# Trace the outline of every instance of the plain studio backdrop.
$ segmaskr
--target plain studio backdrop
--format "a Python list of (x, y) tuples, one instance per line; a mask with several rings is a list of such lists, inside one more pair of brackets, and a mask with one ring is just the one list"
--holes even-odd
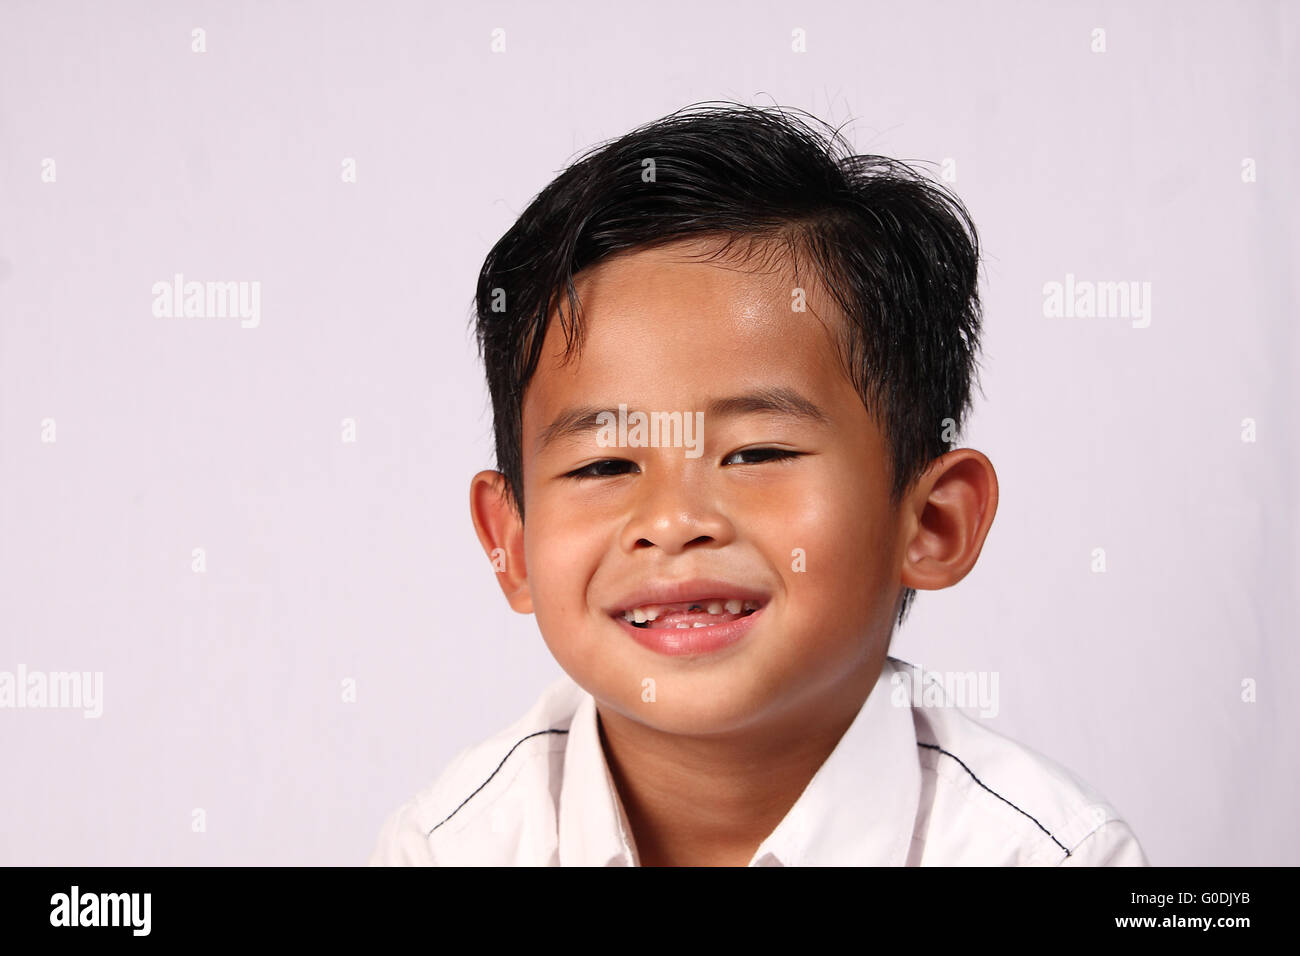
[[(984, 242), (985, 351), (975, 409), (961, 442), (988, 453), (1001, 479), (1001, 506), (977, 567), (953, 590), (921, 593), (892, 653), (932, 670), (998, 674), (998, 712), (988, 725), (1060, 761), (1114, 802), (1156, 864), (1272, 864), (1297, 862), (1297, 540), (1297, 124), (1297, 3), (660, 3), (648, 5), (501, 3), (2, 3), (0, 23), (0, 673), (101, 675), (98, 717), (77, 708), (0, 708), (0, 862), (28, 864), (353, 864), (365, 861), (384, 815), (435, 777), (457, 751), (507, 726), (560, 674), (531, 618), (510, 612), (469, 521), (468, 479), (492, 463), (491, 411), (469, 324), (475, 279), (486, 252), (536, 192), (581, 151), (695, 101), (723, 99), (804, 109), (844, 129), (854, 149), (921, 163), (968, 204)], [(260, 285), (254, 319), (157, 316), (174, 277)], [(1057, 315), (1050, 289), (1133, 282), (1129, 314)]]

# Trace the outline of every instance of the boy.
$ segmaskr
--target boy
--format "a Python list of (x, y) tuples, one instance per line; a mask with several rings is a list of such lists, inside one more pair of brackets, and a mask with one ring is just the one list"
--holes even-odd
[(946, 444), (968, 411), (980, 327), (977, 233), (960, 201), (905, 166), (878, 156), (848, 156), (843, 139), (783, 111), (703, 103), (642, 127), (580, 159), (540, 193), (488, 255), (477, 285), (477, 331), (494, 410), (498, 470), (477, 473), (470, 488), (472, 522), (513, 610), (535, 614), (543, 638), (565, 673), (513, 727), (459, 754), (433, 784), (388, 816), (371, 864), (504, 865), (1147, 865), (1135, 836), (1102, 797), (1055, 763), (953, 709), (930, 707), (913, 692), (916, 668), (886, 653), (916, 590), (953, 586), (974, 566), (997, 509), (998, 479), (983, 453)]

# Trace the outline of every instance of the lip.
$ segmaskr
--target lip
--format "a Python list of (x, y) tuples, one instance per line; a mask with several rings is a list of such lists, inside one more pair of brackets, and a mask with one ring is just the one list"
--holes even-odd
[(606, 613), (613, 617), (619, 617), (624, 611), (647, 605), (679, 603), (715, 598), (749, 600), (765, 606), (771, 595), (758, 590), (729, 582), (713, 579), (688, 579), (690, 580), (656, 582), (642, 587), (621, 597), (616, 603), (606, 608)]
[[(633, 640), (652, 651), (667, 656), (701, 655), (718, 651), (736, 643), (746, 636), (767, 607), (771, 595), (747, 587), (717, 580), (693, 579), (679, 582), (661, 582), (647, 586), (628, 595), (606, 611), (613, 621)], [(651, 604), (664, 604), (703, 600), (709, 598), (731, 598), (759, 602), (759, 608), (747, 615), (730, 622), (695, 628), (637, 628), (621, 616), (624, 610)]]
[(699, 655), (715, 652), (738, 642), (752, 629), (756, 620), (767, 610), (765, 605), (750, 614), (731, 622), (698, 628), (637, 628), (619, 616), (612, 620), (634, 640), (648, 649), (667, 656)]

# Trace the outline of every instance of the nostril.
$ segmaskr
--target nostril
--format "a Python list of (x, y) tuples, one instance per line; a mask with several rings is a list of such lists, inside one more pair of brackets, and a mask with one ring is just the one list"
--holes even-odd
[[(701, 535), (685, 543), (682, 547), (688, 548), (698, 544), (707, 544), (715, 542), (715, 538), (710, 535)], [(634, 548), (653, 547), (657, 546), (654, 541), (644, 538), (638, 538), (633, 546)]]

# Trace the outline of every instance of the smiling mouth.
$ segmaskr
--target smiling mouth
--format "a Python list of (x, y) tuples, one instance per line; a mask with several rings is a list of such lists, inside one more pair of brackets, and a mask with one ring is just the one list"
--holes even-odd
[(685, 629), (706, 628), (729, 623), (746, 617), (763, 607), (760, 601), (718, 598), (676, 603), (648, 605), (623, 611), (620, 616), (634, 627), (642, 629)]

